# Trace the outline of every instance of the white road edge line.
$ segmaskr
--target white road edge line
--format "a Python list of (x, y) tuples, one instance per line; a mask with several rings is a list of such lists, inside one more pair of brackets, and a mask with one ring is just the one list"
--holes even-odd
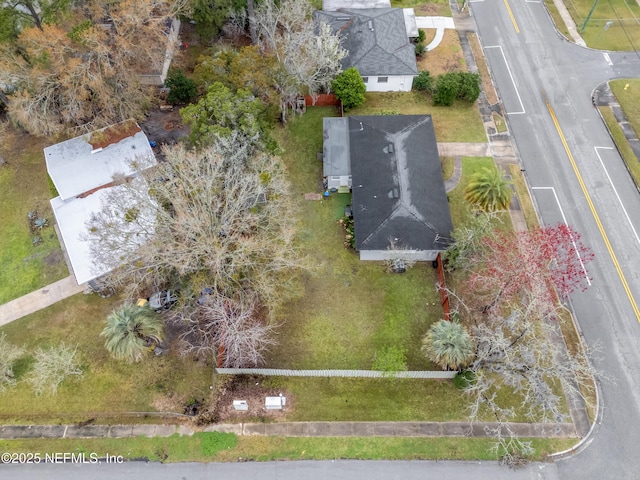
[[(568, 226), (567, 220), (563, 210), (560, 203), (554, 187), (531, 187), (532, 190), (551, 190), (553, 194), (561, 214), (564, 224)], [(583, 273), (588, 284), (590, 286), (592, 285), (582, 259), (578, 250), (575, 242), (572, 237), (572, 242), (583, 271)]]
[(598, 150), (599, 149), (610, 150), (614, 149), (611, 147), (594, 147), (594, 149), (608, 180), (612, 187), (617, 199), (621, 206), (625, 216), (633, 232), (637, 242), (640, 244), (640, 238), (636, 230), (620, 197), (603, 162)]
[(510, 68), (508, 64), (502, 48), (499, 44), (496, 46), (485, 46), (484, 49), (493, 48), (499, 48), (502, 55), (513, 86), (521, 106), (522, 111), (516, 112), (506, 112), (506, 114), (525, 114), (526, 112), (519, 93), (512, 74)]

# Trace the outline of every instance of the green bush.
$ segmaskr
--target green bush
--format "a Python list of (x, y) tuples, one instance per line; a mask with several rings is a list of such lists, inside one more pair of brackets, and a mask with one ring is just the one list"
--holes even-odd
[(468, 370), (463, 370), (465, 371), (458, 372), (454, 378), (453, 381), (455, 387), (461, 390), (463, 390), (475, 382), (475, 372)]
[(458, 97), (460, 80), (457, 72), (452, 72), (444, 74), (438, 76), (435, 83), (435, 89), (433, 99), (434, 103), (437, 105), (451, 106), (457, 97)]
[(473, 104), (478, 99), (480, 92), (480, 79), (478, 74), (467, 72), (451, 72), (438, 76), (436, 80), (433, 99), (436, 105), (451, 106), (456, 99), (461, 99)]
[(171, 69), (165, 81), (165, 86), (170, 89), (167, 100), (170, 104), (187, 103), (196, 97), (197, 93), (196, 84), (191, 78), (187, 77), (181, 69)]
[(421, 72), (413, 79), (413, 83), (412, 88), (419, 91), (431, 92), (433, 88), (434, 79), (430, 76), (430, 72), (425, 70)]
[(331, 87), (336, 96), (341, 101), (345, 111), (349, 109), (354, 108), (363, 104), (365, 100), (364, 94), (366, 90), (366, 86), (359, 73), (354, 67), (350, 67), (335, 78), (332, 83)]
[(418, 35), (417, 40), (416, 38), (417, 43), (424, 43), (426, 36), (425, 31), (421, 29), (418, 30)]
[(459, 72), (459, 80), (460, 78), (458, 97), (470, 103), (474, 103), (478, 98), (480, 94), (480, 79), (479, 74), (467, 72)]
[(424, 44), (420, 42), (415, 44), (415, 52), (417, 56), (421, 56), (426, 52), (426, 48)]

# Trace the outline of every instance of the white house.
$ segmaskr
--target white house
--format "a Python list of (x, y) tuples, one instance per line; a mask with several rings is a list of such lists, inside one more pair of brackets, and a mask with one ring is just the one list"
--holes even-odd
[(115, 189), (123, 189), (113, 183), (114, 174), (133, 178), (141, 170), (157, 163), (146, 135), (133, 119), (44, 148), (44, 154), (48, 172), (59, 195), (50, 201), (59, 231), (61, 243), (67, 254), (71, 268), (78, 284), (90, 283), (110, 271), (107, 267), (95, 264), (91, 256), (89, 244), (84, 237), (87, 232), (86, 224), (93, 214), (101, 211), (102, 199), (106, 193)]
[[(409, 39), (408, 29), (412, 18), (415, 25), (415, 15), (405, 15), (403, 9), (380, 7), (359, 9), (351, 8), (340, 8), (330, 11), (318, 11), (314, 13), (316, 22), (323, 22), (329, 25), (333, 33), (339, 35), (343, 47), (349, 52), (342, 61), (343, 70), (355, 66), (364, 80), (368, 92), (401, 91), (411, 91), (413, 79), (418, 73), (414, 44)], [(417, 28), (410, 27), (413, 34), (417, 35)]]

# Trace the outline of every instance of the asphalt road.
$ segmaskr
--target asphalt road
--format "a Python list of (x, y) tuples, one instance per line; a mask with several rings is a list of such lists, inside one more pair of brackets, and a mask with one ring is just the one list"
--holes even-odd
[(120, 480), (138, 480), (144, 478), (152, 478), (156, 480), (242, 480), (249, 479), (272, 480), (351, 480), (362, 478), (369, 480), (528, 480), (558, 480), (557, 471), (555, 464), (537, 464), (521, 470), (511, 470), (494, 462), (357, 461), (311, 461), (219, 464), (166, 464), (135, 462), (124, 464), (110, 464), (92, 465), (88, 464), (32, 465), (0, 465), (0, 477), (8, 479), (48, 480), (53, 479), (76, 480), (110, 480), (116, 478)]
[[(514, 138), (543, 222), (549, 226), (564, 221), (581, 233), (583, 242), (594, 251), (596, 258), (588, 267), (591, 284), (585, 292), (574, 295), (570, 300), (588, 345), (602, 349), (595, 359), (595, 365), (614, 380), (601, 382), (603, 416), (587, 448), (574, 457), (556, 463), (561, 479), (640, 478), (640, 457), (637, 453), (640, 437), (640, 319), (633, 303), (640, 300), (640, 198), (608, 133), (591, 102), (592, 91), (609, 78), (640, 77), (640, 59), (636, 53), (605, 53), (576, 46), (561, 38), (556, 32), (542, 3), (535, 1), (494, 0), (472, 1), (471, 8), (494, 79), (504, 104), (511, 133)], [(563, 144), (557, 125), (562, 131), (574, 161), (573, 165)], [(557, 119), (556, 127), (549, 105)]]

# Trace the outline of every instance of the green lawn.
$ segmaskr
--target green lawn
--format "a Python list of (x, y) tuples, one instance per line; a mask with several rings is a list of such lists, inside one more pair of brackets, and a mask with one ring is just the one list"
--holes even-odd
[[(619, 79), (609, 83), (611, 88), (622, 108), (629, 122), (636, 133), (640, 132), (640, 114), (637, 107), (640, 101), (640, 80), (636, 79)], [(640, 187), (640, 160), (636, 156), (611, 110), (609, 107), (599, 107), (600, 112), (634, 181)], [(626, 84), (630, 84), (627, 90), (623, 89)]]
[[(381, 460), (495, 460), (495, 456), (490, 453), (491, 440), (482, 438), (408, 438), (382, 437), (269, 437), (255, 436), (237, 437), (231, 434), (209, 433), (197, 433), (191, 437), (175, 435), (167, 438), (119, 438), (43, 440), (39, 439), (0, 441), (0, 449), (5, 452), (26, 453), (63, 452), (84, 453), (88, 459), (92, 451), (102, 457), (107, 451), (111, 455), (122, 455), (124, 460), (145, 459), (152, 461), (177, 462), (236, 462), (240, 459), (247, 461), (364, 459)], [(548, 454), (569, 448), (577, 443), (575, 439), (543, 439), (535, 438), (530, 440), (537, 453), (532, 460), (544, 460)]]
[(296, 197), (296, 208), (301, 214), (299, 242), (301, 248), (316, 267), (314, 273), (303, 276), (304, 296), (284, 306), (277, 314), (285, 334), (280, 337), (280, 345), (270, 355), (267, 364), (274, 368), (321, 369), (370, 369), (375, 353), (384, 347), (397, 346), (406, 348), (409, 369), (428, 369), (432, 366), (419, 351), (421, 338), (431, 323), (442, 316), (434, 285), (435, 274), (430, 264), (418, 264), (403, 275), (388, 273), (383, 262), (361, 262), (356, 252), (343, 246), (344, 232), (338, 221), (351, 197), (347, 194), (335, 194), (322, 201), (308, 201), (303, 199), (303, 193), (320, 191), (322, 163), (315, 158), (322, 147), (322, 117), (335, 114), (333, 108), (309, 108), (305, 115), (294, 120), (286, 128), (275, 133), (285, 150), (283, 157), (287, 166)]
[(348, 115), (379, 115), (383, 113), (418, 114), (431, 114), (434, 126), (437, 142), (488, 142), (477, 104), (470, 105), (466, 102), (458, 101), (452, 106), (434, 106), (430, 97), (422, 92), (411, 91), (413, 92), (371, 92), (365, 94), (366, 100), (363, 105), (347, 112)]
[(190, 399), (208, 399), (211, 380), (211, 368), (203, 364), (169, 355), (157, 357), (152, 354), (139, 363), (131, 365), (112, 359), (104, 347), (104, 339), (99, 336), (108, 313), (122, 301), (117, 298), (102, 299), (96, 295), (78, 294), (45, 309), (4, 326), (0, 331), (7, 333), (7, 341), (20, 346), (24, 345), (31, 354), (35, 348), (56, 345), (63, 340), (68, 345), (77, 345), (78, 357), (84, 373), (81, 377), (70, 378), (62, 383), (55, 396), (45, 394), (36, 398), (30, 386), (23, 380), (33, 360), (27, 353), (18, 363), (15, 372), (19, 382), (17, 387), (0, 394), (0, 419), (5, 423), (22, 422), (33, 420), (37, 423), (78, 422), (93, 418), (95, 413), (109, 416), (117, 422), (132, 422), (117, 415), (121, 412), (152, 412), (160, 410), (182, 413), (182, 406)]
[[(0, 152), (9, 164), (0, 167), (0, 222), (2, 234), (0, 236), (0, 304), (4, 303), (69, 275), (58, 240), (53, 227), (54, 221), (53, 215), (49, 202), (51, 195), (42, 148), (46, 145), (43, 141), (25, 134), (19, 134), (9, 127), (2, 134), (2, 144)], [(49, 226), (42, 229), (39, 233), (43, 243), (33, 246), (27, 214), (32, 211), (37, 211), (38, 217), (47, 218)]]
[[(0, 441), (0, 449), (7, 452), (26, 453), (62, 452), (85, 453), (88, 459), (90, 453), (120, 455), (126, 460), (141, 459), (169, 462), (206, 462), (211, 461), (236, 462), (240, 459), (258, 461), (285, 460), (382, 459), (407, 460), (496, 460), (489, 450), (492, 440), (477, 438), (406, 438), (384, 437), (278, 437), (248, 436), (236, 437), (231, 434), (207, 433), (197, 433), (192, 436), (173, 436), (166, 438), (80, 439), (63, 439), (49, 440), (37, 439)], [(536, 451), (533, 460), (544, 460), (548, 454), (570, 448), (576, 443), (576, 439), (530, 439)]]
[(640, 47), (640, 25), (638, 21), (640, 17), (640, 7), (635, 0), (612, 0), (596, 2), (592, 0), (572, 0), (564, 2), (580, 32), (594, 3), (597, 3), (595, 8), (588, 22), (581, 35), (589, 47), (597, 49), (633, 51)]
[[(462, 162), (462, 177), (457, 187), (452, 191), (448, 193), (451, 214), (454, 227), (464, 223), (470, 213), (468, 206), (464, 198), (465, 189), (473, 174), (485, 168), (490, 168), (495, 165), (492, 157), (463, 157)], [(508, 213), (500, 215), (502, 222), (506, 228), (511, 228), (511, 222)]]

